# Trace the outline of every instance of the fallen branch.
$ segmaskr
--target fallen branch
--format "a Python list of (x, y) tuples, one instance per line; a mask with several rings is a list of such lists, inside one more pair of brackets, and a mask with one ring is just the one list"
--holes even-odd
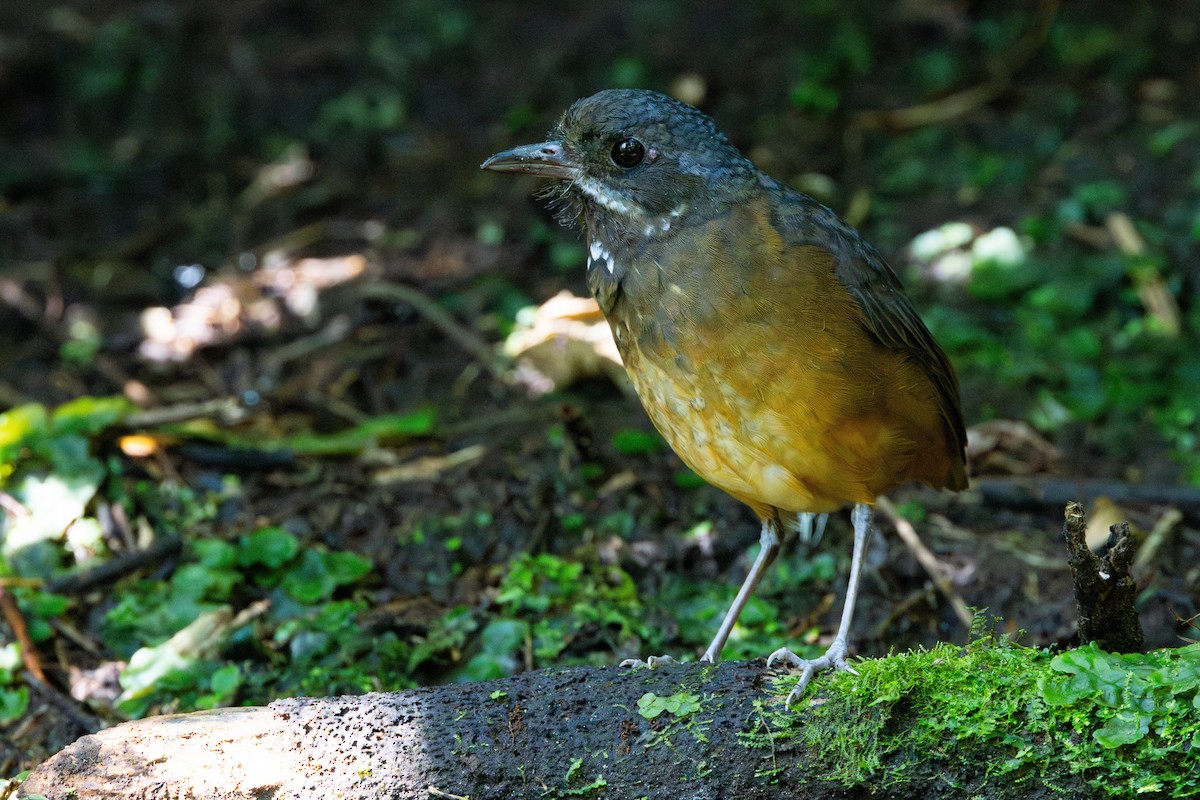
[(30, 637), (22, 614), (13, 597), (4, 586), (0, 584), (0, 617), (7, 623), (20, 647), (22, 660), (27, 671), (34, 677), (41, 681), (46, 681), (36, 649)]
[(1066, 503), (1075, 501), (1086, 503), (1103, 496), (1119, 505), (1133, 503), (1146, 503), (1173, 506), (1192, 519), (1200, 519), (1200, 487), (1165, 486), (1096, 480), (1075, 480), (1042, 476), (1030, 476), (1007, 479), (972, 479), (971, 489), (980, 493), (986, 505), (1035, 510), (1062, 509)]
[[(19, 796), (43, 795), (50, 800), (205, 797), (226, 800), (390, 799), (413, 798), (675, 797), (760, 799), (873, 798), (944, 800), (963, 797), (963, 786), (976, 798), (1100, 798), (1064, 760), (1024, 766), (1017, 782), (1011, 770), (987, 767), (990, 758), (998, 765), (1017, 753), (990, 739), (942, 748), (915, 748), (906, 744), (906, 732), (919, 729), (919, 718), (940, 719), (972, 698), (923, 692), (932, 682), (947, 681), (977, 695), (983, 708), (998, 691), (1030, 695), (1012, 708), (1039, 707), (1035, 673), (1050, 656), (1038, 651), (962, 651), (947, 647), (937, 653), (904, 654), (900, 672), (886, 660), (857, 662), (862, 678), (844, 673), (823, 677), (793, 710), (780, 705), (791, 683), (777, 687), (761, 661), (668, 665), (657, 669), (579, 668), (547, 669), (502, 680), (351, 697), (279, 700), (268, 707), (226, 709), (133, 721), (80, 739), (37, 769), (21, 787)], [(878, 698), (865, 714), (837, 689), (842, 681), (869, 680), (890, 670), (898, 697)], [(980, 668), (979, 658), (1032, 658), (1017, 689), (1010, 669)], [(864, 739), (890, 743), (876, 750), (871, 768), (843, 744)], [(1013, 732), (1025, 723), (1012, 717)]]

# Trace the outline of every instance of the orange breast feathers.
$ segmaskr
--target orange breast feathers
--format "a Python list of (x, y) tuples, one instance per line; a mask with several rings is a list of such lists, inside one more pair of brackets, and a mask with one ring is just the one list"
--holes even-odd
[(756, 231), (760, 250), (750, 273), (717, 243), (709, 242), (703, 285), (681, 274), (682, 286), (668, 274), (653, 313), (667, 316), (666, 336), (643, 337), (635, 347), (622, 347), (627, 369), (653, 422), (687, 465), (712, 484), (749, 505), (763, 518), (775, 512), (826, 512), (850, 502), (867, 503), (903, 483), (917, 479), (937, 488), (965, 483), (962, 463), (938, 403), (936, 387), (920, 365), (904, 351), (885, 347), (864, 326), (862, 309), (835, 276), (830, 253), (814, 247), (784, 248), (768, 225)]

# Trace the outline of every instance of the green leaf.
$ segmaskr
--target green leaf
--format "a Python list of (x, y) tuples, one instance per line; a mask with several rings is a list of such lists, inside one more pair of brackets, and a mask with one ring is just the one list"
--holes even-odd
[(622, 87), (636, 87), (645, 83), (646, 68), (644, 63), (639, 57), (629, 55), (615, 57), (610, 68), (610, 82), (613, 86)]
[(0, 724), (5, 725), (11, 724), (24, 716), (29, 706), (29, 691), (25, 686), (8, 689), (0, 689)]
[(292, 560), (299, 550), (299, 542), (296, 536), (281, 527), (267, 527), (255, 531), (242, 539), (238, 549), (238, 565), (243, 566), (251, 566), (260, 564), (271, 569), (277, 569)]
[[(0, 466), (16, 460), (22, 449), (29, 446), (31, 442), (45, 434), (47, 429), (48, 417), (45, 407), (39, 404), (28, 404), (23, 406), (15, 407), (0, 415)], [(0, 472), (0, 478), (5, 473)]]
[(408, 414), (395, 414), (376, 417), (348, 430), (328, 435), (306, 434), (289, 437), (282, 440), (278, 446), (301, 455), (323, 456), (356, 454), (369, 445), (402, 441), (418, 436), (428, 435), (433, 430), (436, 419), (436, 411), (430, 407)]
[(103, 479), (104, 471), (100, 462), (91, 455), (90, 441), (82, 435), (66, 434), (60, 435), (56, 434), (44, 441), (41, 454), (48, 459), (55, 472), (67, 479), (75, 479), (97, 485)]
[(220, 569), (232, 567), (237, 564), (237, 548), (230, 543), (217, 539), (199, 539), (192, 544), (192, 548), (202, 566), (209, 568)]
[(1135, 743), (1148, 733), (1153, 714), (1142, 713), (1131, 709), (1121, 711), (1107, 721), (1105, 725), (1094, 732), (1094, 736), (1101, 745), (1109, 749)]
[(519, 650), (523, 645), (529, 633), (529, 627), (527, 623), (512, 619), (498, 619), (489, 623), (480, 634), (480, 642), (484, 651), (496, 655), (509, 655)]
[(828, 114), (837, 109), (840, 102), (840, 94), (836, 88), (825, 83), (814, 79), (806, 79), (800, 81), (793, 87), (790, 98), (793, 105), (802, 110), (820, 115)]
[(689, 469), (685, 468), (674, 473), (672, 477), (673, 482), (678, 488), (685, 489), (695, 489), (707, 485), (706, 481), (696, 473)]
[(356, 582), (371, 570), (372, 562), (368, 559), (351, 552), (338, 551), (327, 554), (327, 563), (330, 575), (337, 585), (343, 585)]
[(477, 682), (485, 680), (491, 680), (512, 676), (516, 671), (518, 662), (511, 656), (502, 656), (487, 652), (477, 653), (455, 674), (456, 680), (468, 682)]
[(355, 582), (368, 572), (372, 566), (370, 560), (349, 552), (329, 552), (309, 549), (305, 551), (297, 564), (288, 571), (282, 582), (283, 590), (300, 603), (313, 604), (329, 598), (339, 586)]
[(467, 636), (477, 630), (478, 624), (470, 610), (461, 605), (450, 610), (440, 618), (435, 620), (424, 639), (417, 642), (409, 655), (407, 671), (411, 673), (424, 663), (440, 653), (459, 650), (466, 644)]
[(1098, 696), (1097, 701), (1110, 707), (1118, 707), (1128, 671), (1117, 664), (1114, 657), (1092, 644), (1058, 655), (1051, 662), (1051, 668), (1058, 672), (1067, 673), (1071, 677), (1061, 680), (1042, 677), (1039, 681), (1039, 690), (1046, 702), (1052, 705), (1068, 705), (1088, 696)]
[(168, 604), (180, 603), (183, 616), (188, 612), (182, 609), (191, 609), (194, 601), (207, 600), (223, 601), (228, 599), (234, 587), (243, 581), (242, 575), (237, 571), (210, 567), (203, 564), (191, 563), (179, 567), (171, 578), (171, 584), (177, 590), (171, 598)]
[[(1167, 678), (1167, 682), (1176, 694), (1195, 689), (1200, 689), (1200, 644), (1191, 644), (1176, 651), (1178, 658), (1175, 671)], [(1200, 700), (1200, 692), (1196, 696)]]
[(663, 697), (647, 691), (638, 701), (639, 714), (646, 719), (655, 719), (663, 713), (669, 713), (680, 717), (695, 714), (701, 707), (699, 695), (683, 692)]
[(86, 437), (98, 434), (120, 420), (134, 409), (133, 404), (123, 397), (118, 396), (106, 397), (92, 397), (84, 396), (68, 402), (55, 409), (51, 415), (51, 429), (55, 436), (73, 434)]
[(227, 696), (232, 696), (240, 686), (242, 680), (241, 671), (237, 665), (230, 664), (220, 668), (213, 674), (210, 680), (210, 687), (214, 693)]

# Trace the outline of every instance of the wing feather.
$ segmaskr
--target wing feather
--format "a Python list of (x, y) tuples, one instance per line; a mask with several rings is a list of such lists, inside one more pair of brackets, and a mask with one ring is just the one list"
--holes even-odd
[(777, 184), (765, 188), (773, 192), (774, 224), (786, 243), (797, 245), (809, 245), (824, 249), (832, 255), (836, 276), (853, 296), (863, 311), (865, 328), (879, 342), (890, 349), (902, 351), (923, 369), (937, 390), (939, 411), (954, 439), (956, 450), (965, 461), (966, 434), (962, 417), (958, 382), (954, 368), (923, 322), (903, 290), (900, 280), (876, 249), (864, 240), (831, 210), (805, 195)]

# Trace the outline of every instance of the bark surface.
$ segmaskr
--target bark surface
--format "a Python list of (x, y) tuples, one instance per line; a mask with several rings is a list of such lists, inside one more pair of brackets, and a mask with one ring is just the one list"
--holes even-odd
[[(401, 693), (281, 700), (267, 707), (225, 709), (129, 722), (79, 740), (38, 768), (19, 790), (19, 797), (101, 800), (207, 798), (211, 800), (289, 800), (344, 799), (601, 797), (606, 798), (923, 798), (963, 798), (961, 786), (971, 786), (973, 798), (1089, 797), (1070, 776), (1059, 776), (1058, 785), (1072, 787), (1070, 795), (1055, 794), (1038, 780), (1024, 781), (1015, 795), (1011, 785), (990, 785), (977, 755), (909, 753), (904, 783), (850, 788), (820, 778), (822, 769), (786, 738), (768, 739), (765, 713), (755, 700), (776, 708), (782, 701), (761, 661), (671, 665), (655, 669), (573, 668), (543, 670), (496, 681), (418, 689)], [(676, 715), (667, 710), (651, 720), (639, 712), (638, 701), (649, 693), (662, 697), (693, 695), (699, 709)], [(812, 687), (795, 713), (821, 698)]]

